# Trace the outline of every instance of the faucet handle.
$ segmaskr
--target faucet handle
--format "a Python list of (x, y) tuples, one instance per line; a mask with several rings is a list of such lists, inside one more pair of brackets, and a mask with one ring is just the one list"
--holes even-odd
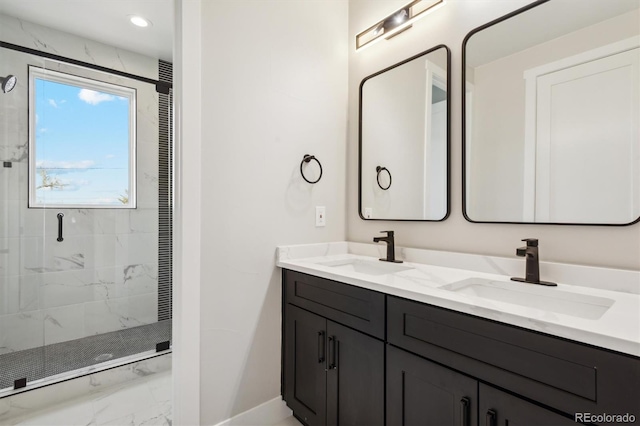
[(380, 231), (380, 233), (386, 233), (388, 237), (389, 236), (391, 237), (394, 236), (394, 231)]
[(532, 238), (526, 238), (521, 240), (521, 241), (526, 242), (527, 247), (538, 247), (538, 239)]

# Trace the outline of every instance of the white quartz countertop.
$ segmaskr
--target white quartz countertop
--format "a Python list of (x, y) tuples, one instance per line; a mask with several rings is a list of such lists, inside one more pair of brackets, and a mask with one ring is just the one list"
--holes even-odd
[[(277, 266), (283, 268), (332, 280), (505, 323), (540, 332), (640, 357), (640, 295), (625, 291), (615, 291), (605, 288), (598, 288), (588, 283), (583, 286), (570, 281), (589, 281), (588, 276), (604, 277), (611, 281), (617, 280), (640, 284), (640, 273), (603, 268), (581, 267), (574, 265), (541, 265), (541, 279), (558, 282), (557, 287), (547, 287), (510, 281), (510, 276), (485, 272), (478, 264), (485, 263), (503, 272), (520, 263), (522, 270), (518, 276), (524, 275), (524, 260), (514, 263), (509, 259), (454, 253), (423, 251), (409, 248), (409, 258), (435, 259), (448, 266), (407, 261), (401, 264), (408, 268), (397, 272), (374, 275), (327, 264), (342, 264), (359, 260), (374, 267), (378, 258), (377, 251), (363, 244), (341, 242), (335, 243), (277, 247)], [(552, 297), (564, 301), (558, 307), (551, 304), (540, 307), (525, 306), (521, 303), (513, 303), (442, 288), (470, 280), (485, 282), (505, 288), (523, 289), (532, 299)], [(603, 312), (592, 315), (571, 314), (563, 312), (564, 306), (574, 301), (607, 301)], [(554, 276), (544, 276), (545, 271), (552, 272), (568, 281), (554, 280)], [(461, 269), (450, 267), (454, 260), (460, 262)], [(622, 287), (611, 284), (613, 288)]]

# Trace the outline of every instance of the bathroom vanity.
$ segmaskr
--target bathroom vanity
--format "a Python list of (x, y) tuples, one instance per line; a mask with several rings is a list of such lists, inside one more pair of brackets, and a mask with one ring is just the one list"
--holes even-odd
[[(405, 249), (402, 255), (421, 260), (461, 263), (463, 269), (411, 262), (394, 264), (378, 261), (376, 249), (364, 244), (339, 243), (279, 248), (278, 265), (283, 268), (283, 367), (282, 396), (298, 418), (308, 425), (340, 424), (345, 425), (567, 425), (580, 423), (586, 414), (632, 415), (640, 422), (640, 296), (630, 293), (569, 285), (560, 281), (557, 289), (508, 281), (510, 277), (484, 272), (492, 268), (507, 271), (524, 265), (516, 260)], [(638, 278), (628, 271), (612, 271), (631, 284)], [(578, 276), (582, 267), (566, 266), (564, 277)], [(563, 270), (562, 266), (541, 264), (543, 272)]]

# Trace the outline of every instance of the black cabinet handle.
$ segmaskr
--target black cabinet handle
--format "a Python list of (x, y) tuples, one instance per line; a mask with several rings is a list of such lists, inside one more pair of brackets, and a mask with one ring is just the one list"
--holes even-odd
[(469, 412), (470, 402), (469, 398), (465, 397), (463, 397), (460, 401), (460, 405), (461, 413), (460, 411), (461, 425), (464, 426), (470, 426), (470, 419)]
[(491, 409), (487, 411), (486, 416), (486, 426), (497, 426), (497, 412), (492, 409)]
[(322, 364), (325, 360), (325, 342), (324, 331), (319, 331), (318, 334), (318, 362)]
[(57, 214), (58, 224), (58, 236), (57, 240), (58, 242), (62, 242), (63, 240), (63, 219), (64, 215), (63, 213), (59, 213)]
[(336, 344), (337, 342), (335, 336), (333, 336), (328, 338), (329, 348), (329, 352), (331, 356), (328, 369), (335, 369), (337, 368), (336, 359)]

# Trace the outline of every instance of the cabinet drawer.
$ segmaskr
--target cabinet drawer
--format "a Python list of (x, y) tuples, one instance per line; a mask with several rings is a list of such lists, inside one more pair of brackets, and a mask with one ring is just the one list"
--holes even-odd
[[(542, 334), (429, 305), (393, 297), (388, 297), (388, 337), (389, 343), (444, 364), (463, 372), (569, 413), (599, 409), (636, 411), (639, 394), (640, 366), (638, 359), (617, 354)], [(615, 384), (616, 380), (623, 382), (627, 395)]]
[(286, 291), (286, 302), (290, 303), (355, 329), (371, 335), (380, 339), (384, 339), (385, 327), (385, 295), (373, 291), (285, 269), (283, 275)]

